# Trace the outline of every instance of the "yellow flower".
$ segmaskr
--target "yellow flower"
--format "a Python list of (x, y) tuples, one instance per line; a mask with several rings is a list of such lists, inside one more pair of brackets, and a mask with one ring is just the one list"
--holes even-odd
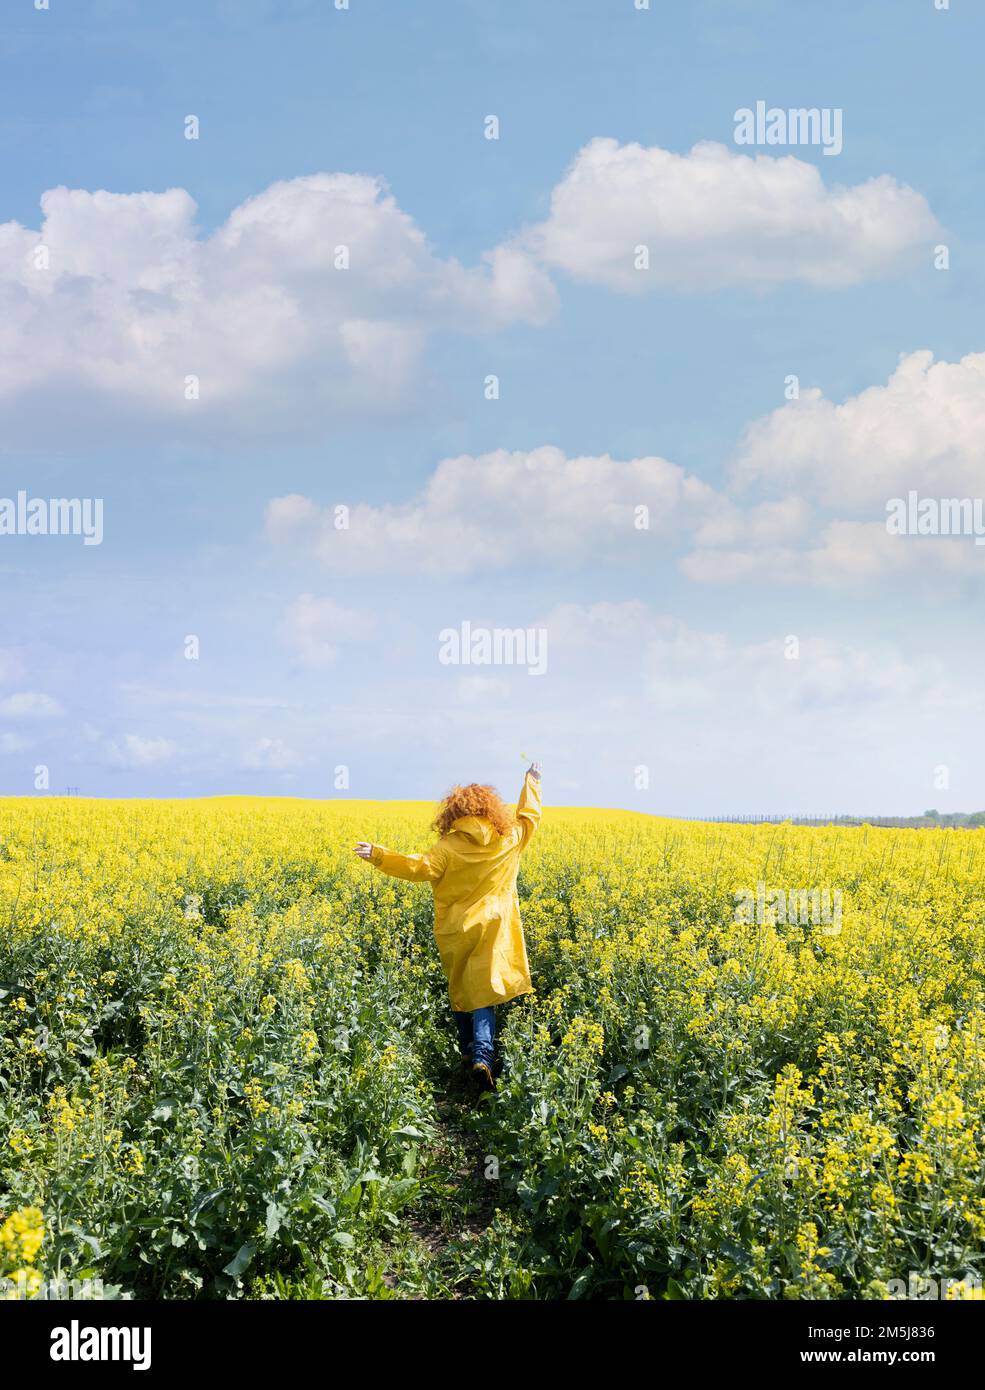
[(244, 1095), (253, 1116), (258, 1117), (271, 1109), (270, 1103), (265, 1099), (260, 1081), (251, 1081), (244, 1086)]
[(924, 1153), (912, 1152), (905, 1155), (898, 1167), (898, 1174), (901, 1179), (911, 1179), (915, 1185), (928, 1184), (934, 1175), (934, 1165), (930, 1158)]
[(42, 1282), (42, 1277), (38, 1270), (30, 1267), (24, 1267), (12, 1271), (5, 1279), (9, 1286), (3, 1297), (5, 1301), (17, 1301), (36, 1298), (41, 1290)]
[(135, 1175), (142, 1175), (145, 1170), (145, 1158), (141, 1149), (132, 1144), (126, 1151), (124, 1159), (124, 1166), (127, 1171)]
[(45, 1231), (43, 1214), (39, 1208), (31, 1206), (16, 1211), (9, 1216), (0, 1228), (0, 1248), (8, 1265), (18, 1264), (31, 1265), (35, 1263), (43, 1242)]

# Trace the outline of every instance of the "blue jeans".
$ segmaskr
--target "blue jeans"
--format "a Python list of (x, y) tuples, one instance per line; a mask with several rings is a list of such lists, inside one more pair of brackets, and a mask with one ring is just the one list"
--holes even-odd
[(454, 1017), (456, 1022), (462, 1055), (470, 1055), (474, 1064), (483, 1064), (492, 1067), (496, 1024), (494, 1005), (470, 1012), (455, 1012)]

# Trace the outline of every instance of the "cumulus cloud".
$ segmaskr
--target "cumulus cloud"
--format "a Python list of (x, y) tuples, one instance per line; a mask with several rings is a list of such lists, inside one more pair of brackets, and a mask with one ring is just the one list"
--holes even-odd
[[(50, 410), (51, 389), (57, 387), (77, 429), (89, 418), (156, 419), (177, 432), (308, 434), (341, 416), (406, 408), (413, 400), (427, 342), (436, 331), (485, 332), (515, 323), (542, 324), (556, 308), (555, 270), (627, 293), (663, 286), (710, 290), (725, 285), (763, 286), (794, 280), (828, 288), (895, 271), (940, 231), (922, 195), (884, 175), (850, 188), (826, 187), (816, 167), (790, 156), (740, 154), (721, 145), (703, 142), (684, 155), (598, 137), (584, 147), (553, 192), (549, 218), (489, 249), (473, 267), (437, 253), (378, 176), (323, 172), (274, 183), (239, 206), (208, 236), (196, 227), (196, 203), (185, 189), (118, 193), (57, 187), (42, 194), (40, 227), (0, 223), (0, 401), (23, 399), (35, 423), (61, 418)], [(635, 247), (648, 247), (649, 271), (634, 270)]]
[(0, 718), (17, 719), (43, 719), (59, 716), (64, 712), (58, 700), (50, 695), (38, 692), (25, 691), (11, 694), (0, 701)]
[(782, 530), (752, 546), (741, 545), (716, 549), (698, 547), (682, 559), (681, 568), (688, 578), (703, 583), (731, 584), (748, 579), (774, 584), (795, 584), (839, 588), (881, 580), (896, 580), (933, 574), (960, 579), (985, 579), (985, 553), (966, 538), (897, 536), (888, 533), (884, 522), (833, 521), (813, 523), (809, 540), (783, 534)]
[[(519, 321), (540, 322), (553, 310), (554, 292), (547, 276), (520, 247), (495, 248), (474, 268), (438, 256), (380, 179), (365, 175), (321, 173), (276, 183), (237, 207), (214, 233), (202, 237), (195, 226), (196, 204), (184, 189), (124, 194), (56, 188), (43, 194), (41, 229), (34, 231), (12, 222), (0, 225), (0, 398), (11, 398), (54, 384), (109, 405), (196, 427), (218, 415), (228, 422), (243, 411), (245, 429), (258, 419), (284, 427), (370, 404), (377, 411), (403, 399), (416, 373), (427, 336), (441, 327), (466, 332)], [(186, 378), (199, 378), (199, 399), (186, 399)]]
[(985, 468), (985, 353), (969, 354), (958, 362), (934, 361), (930, 350), (904, 354), (885, 385), (872, 386), (838, 405), (824, 397), (821, 391), (813, 388), (750, 426), (739, 449), (733, 477), (740, 486), (756, 482), (771, 488), (794, 489), (825, 504), (851, 510), (874, 507), (882, 511), (887, 501), (917, 487), (923, 496), (980, 495)]
[[(977, 544), (985, 462), (985, 353), (970, 354), (957, 362), (935, 361), (929, 350), (904, 354), (888, 380), (836, 404), (814, 388), (747, 427), (729, 476), (734, 497), (694, 533), (695, 549), (682, 560), (683, 573), (701, 583), (732, 583), (748, 580), (824, 587), (933, 575), (961, 580), (985, 578), (985, 549)], [(918, 505), (956, 502), (954, 521), (945, 516), (936, 533), (897, 534), (886, 528), (891, 509), (898, 500), (909, 530), (917, 520)], [(778, 499), (743, 505), (742, 498), (755, 488), (761, 493), (788, 494)]]
[[(464, 455), (441, 461), (419, 494), (404, 503), (377, 507), (363, 503), (353, 506), (342, 529), (335, 508), (321, 508), (312, 499), (293, 494), (271, 500), (266, 513), (266, 530), (273, 542), (309, 545), (326, 569), (336, 574), (366, 574), (414, 570), (432, 574), (463, 574), (523, 562), (534, 563), (617, 556), (652, 537), (676, 537), (726, 509), (726, 504), (711, 487), (663, 458), (649, 457), (618, 461), (608, 455), (569, 457), (557, 447), (545, 446), (526, 451), (499, 450), (478, 456)], [(637, 519), (647, 520), (647, 530), (637, 528)]]
[[(733, 285), (765, 286), (797, 280), (822, 288), (837, 288), (896, 271), (928, 247), (941, 230), (923, 196), (885, 174), (851, 187), (826, 187), (816, 167), (792, 156), (742, 155), (720, 144), (702, 141), (685, 154), (597, 137), (583, 147), (552, 194), (550, 216), (527, 233), (522, 244), (544, 263), (574, 277), (629, 294), (668, 287), (706, 290)], [(647, 247), (650, 268), (637, 271), (634, 261), (637, 247)]]
[[(886, 530), (886, 503), (920, 478), (922, 494), (932, 496), (947, 483), (967, 496), (978, 476), (973, 409), (941, 411), (937, 470), (923, 468), (904, 438), (874, 420), (859, 417), (838, 427), (846, 455), (846, 496), (830, 481), (842, 466), (838, 441), (821, 427), (812, 431), (810, 412), (785, 414), (786, 406), (751, 431), (742, 445), (731, 497), (658, 456), (621, 461), (605, 456), (570, 457), (554, 446), (455, 457), (441, 461), (421, 490), (406, 502), (381, 506), (323, 507), (311, 498), (294, 493), (270, 500), (264, 517), (269, 540), (313, 555), (327, 571), (339, 575), (410, 573), (463, 575), (524, 564), (618, 563), (645, 550), (654, 561), (676, 555), (685, 576), (704, 585), (749, 582), (837, 587), (931, 573), (959, 579), (985, 577), (985, 549), (968, 537), (894, 535)], [(289, 617), (289, 639), (307, 661), (332, 660), (336, 639), (352, 637), (359, 623), (306, 595)], [(769, 464), (776, 463), (776, 485), (790, 487), (789, 496), (744, 501), (747, 484), (771, 491)], [(873, 468), (881, 469), (881, 485), (865, 475), (867, 441)], [(852, 457), (847, 433), (857, 430), (858, 448)], [(930, 440), (929, 410), (921, 434)], [(749, 439), (758, 464), (752, 470)]]

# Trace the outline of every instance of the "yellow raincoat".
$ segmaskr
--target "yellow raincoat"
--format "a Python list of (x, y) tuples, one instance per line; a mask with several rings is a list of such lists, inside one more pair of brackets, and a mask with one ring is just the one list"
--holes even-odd
[(539, 779), (527, 773), (517, 808), (517, 824), (502, 837), (486, 819), (474, 816), (459, 818), (431, 850), (423, 854), (403, 855), (373, 844), (369, 862), (386, 874), (413, 882), (430, 881), (434, 897), (434, 934), (448, 980), (451, 1005), (455, 1011), (468, 1012), (507, 1001), (530, 990), (531, 983), (516, 886), (519, 857), (534, 833), (542, 814)]

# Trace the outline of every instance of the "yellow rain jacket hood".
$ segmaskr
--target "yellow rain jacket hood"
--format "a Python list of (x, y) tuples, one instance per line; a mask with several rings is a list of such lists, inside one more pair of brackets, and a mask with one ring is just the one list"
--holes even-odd
[(452, 1008), (463, 1013), (502, 1003), (530, 990), (531, 983), (516, 886), (519, 859), (540, 821), (542, 810), (539, 779), (527, 773), (517, 808), (517, 822), (506, 835), (501, 837), (489, 821), (477, 816), (461, 817), (428, 853), (403, 855), (373, 844), (370, 862), (386, 874), (413, 882), (430, 881), (434, 897), (434, 935), (448, 980)]

